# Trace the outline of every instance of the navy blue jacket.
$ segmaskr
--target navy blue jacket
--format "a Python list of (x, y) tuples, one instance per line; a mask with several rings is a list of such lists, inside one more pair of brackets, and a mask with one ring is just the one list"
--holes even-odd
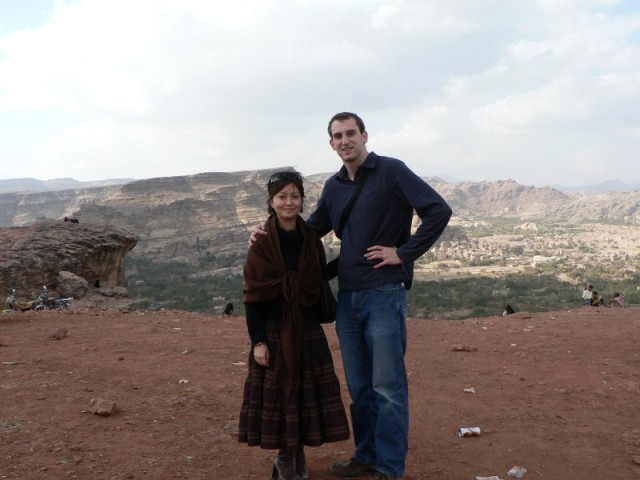
[[(413, 278), (414, 261), (426, 252), (436, 241), (444, 230), (452, 214), (452, 210), (441, 196), (430, 186), (407, 167), (402, 161), (392, 158), (379, 156), (371, 152), (356, 173), (355, 182), (351, 181), (344, 166), (326, 181), (316, 209), (306, 222), (322, 236), (336, 228), (342, 213), (357, 183), (362, 180), (362, 169), (369, 169), (363, 189), (342, 232), (338, 278), (340, 289), (361, 290), (386, 284), (403, 282), (410, 289)], [(399, 265), (390, 265), (377, 269), (372, 268), (378, 260), (367, 260), (364, 256), (368, 247), (376, 245), (398, 247), (397, 253), (403, 263)], [(411, 235), (411, 227), (414, 209), (422, 221), (415, 234)]]

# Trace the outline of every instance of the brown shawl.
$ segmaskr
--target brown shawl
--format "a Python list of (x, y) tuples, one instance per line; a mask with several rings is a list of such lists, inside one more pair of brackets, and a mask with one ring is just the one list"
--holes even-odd
[(297, 272), (286, 270), (281, 250), (279, 237), (276, 225), (276, 215), (271, 215), (265, 225), (266, 235), (258, 235), (256, 241), (249, 250), (244, 270), (244, 303), (261, 303), (283, 297), (283, 310), (280, 338), (280, 355), (275, 356), (282, 361), (275, 363), (276, 378), (287, 396), (297, 371), (298, 348), (300, 340), (302, 309), (318, 303), (320, 292), (319, 287), (326, 259), (323, 246), (315, 231), (308, 227), (299, 215), (297, 219), (297, 228), (301, 230), (303, 237), (303, 243), (299, 259)]

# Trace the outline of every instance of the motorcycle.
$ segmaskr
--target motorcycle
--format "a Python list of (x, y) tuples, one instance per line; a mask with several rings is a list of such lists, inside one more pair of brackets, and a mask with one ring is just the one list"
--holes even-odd
[(50, 304), (52, 309), (58, 309), (63, 310), (70, 309), (72, 304), (73, 298), (74, 297), (69, 297), (67, 298), (59, 298), (50, 300)]
[(32, 308), (37, 311), (42, 310), (65, 310), (71, 308), (73, 297), (50, 299), (48, 297), (48, 291), (46, 286), (44, 286), (43, 291), (32, 304)]
[(32, 308), (37, 311), (40, 310), (48, 309), (47, 305), (48, 297), (48, 291), (46, 286), (43, 286), (43, 291), (36, 299), (33, 303), (33, 304)]

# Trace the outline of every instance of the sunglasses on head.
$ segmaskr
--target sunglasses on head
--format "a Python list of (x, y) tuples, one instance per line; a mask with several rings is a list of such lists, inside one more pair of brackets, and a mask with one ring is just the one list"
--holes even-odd
[(285, 181), (300, 182), (302, 181), (302, 175), (297, 172), (292, 172), (286, 171), (288, 172), (280, 172), (273, 174), (270, 178), (268, 183), (269, 185)]

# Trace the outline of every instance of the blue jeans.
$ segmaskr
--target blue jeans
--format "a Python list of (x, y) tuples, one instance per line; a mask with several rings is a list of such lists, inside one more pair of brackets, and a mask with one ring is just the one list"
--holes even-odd
[(409, 412), (408, 403), (408, 387), (404, 356), (406, 349), (406, 290), (402, 284), (390, 284), (358, 291), (339, 290), (336, 327), (340, 343), (347, 384), (352, 401), (351, 408), (352, 427), (356, 447), (354, 458), (363, 463), (377, 464), (380, 472), (390, 475), (400, 476), (404, 474), (406, 457), (408, 449)]

